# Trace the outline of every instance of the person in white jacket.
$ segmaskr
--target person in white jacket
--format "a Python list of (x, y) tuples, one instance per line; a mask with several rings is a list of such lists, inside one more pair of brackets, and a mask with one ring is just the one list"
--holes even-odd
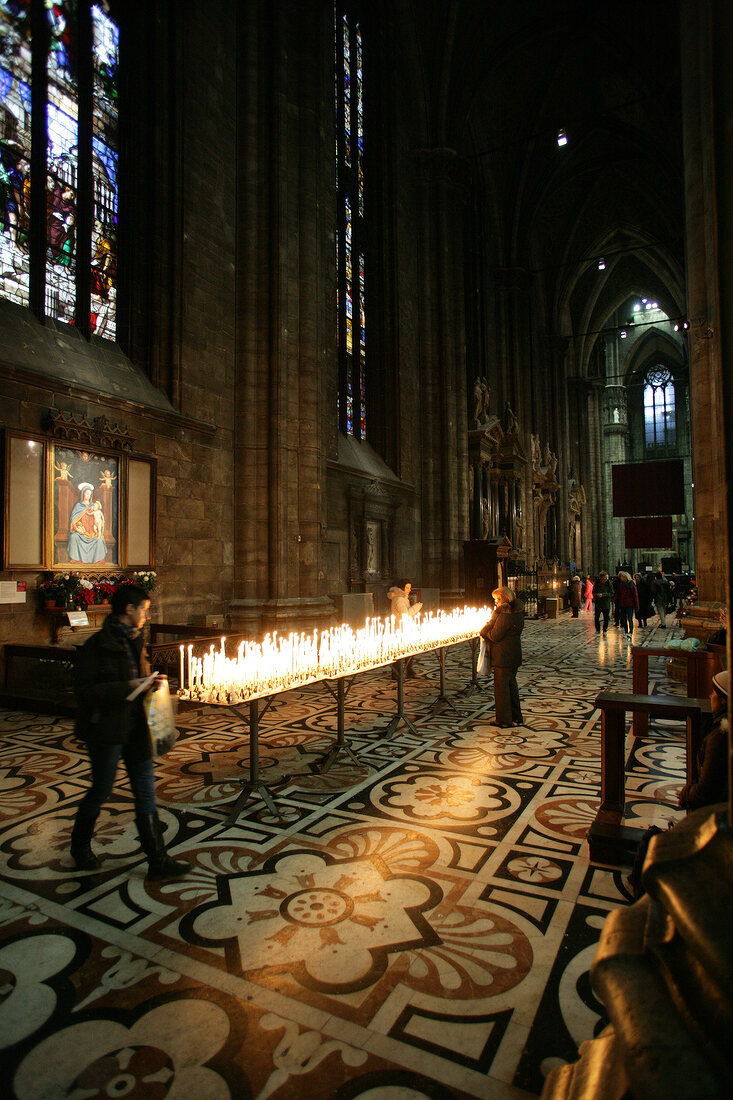
[[(418, 602), (411, 604), (409, 596), (413, 585), (409, 579), (404, 579), (399, 581), (397, 585), (389, 588), (387, 592), (387, 597), (391, 602), (391, 612), (398, 620), (402, 615), (416, 616), (422, 608), (422, 603)], [(413, 657), (407, 659), (406, 678), (413, 678), (417, 675), (412, 668)], [(396, 673), (393, 666), (392, 675), (396, 679)]]

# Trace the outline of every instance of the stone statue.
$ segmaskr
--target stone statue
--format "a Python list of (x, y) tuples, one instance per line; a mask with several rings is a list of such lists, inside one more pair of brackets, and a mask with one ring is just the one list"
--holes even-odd
[(485, 378), (481, 377), (477, 377), (474, 381), (473, 397), (474, 403), (474, 417), (477, 427), (486, 422), (489, 417), (489, 413), (491, 390)]
[(503, 425), (505, 434), (510, 435), (519, 434), (519, 424), (517, 416), (514, 413), (508, 400), (505, 402), (504, 415), (503, 420), (505, 421)]
[(544, 466), (553, 474), (556, 472), (558, 461), (557, 457), (550, 449), (549, 443), (545, 443), (544, 462)]
[(541, 446), (539, 436), (532, 433), (531, 436), (531, 451), (533, 470), (535, 473), (539, 473), (542, 465), (542, 459)]
[(489, 509), (488, 500), (485, 496), (482, 500), (482, 539), (488, 539), (490, 534), (490, 514)]

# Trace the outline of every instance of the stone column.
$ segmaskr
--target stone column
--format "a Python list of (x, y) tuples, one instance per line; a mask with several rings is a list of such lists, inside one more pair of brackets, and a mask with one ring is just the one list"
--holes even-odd
[(613, 576), (618, 561), (625, 560), (625, 528), (623, 518), (613, 518), (612, 491), (612, 466), (627, 462), (628, 429), (626, 395), (625, 387), (609, 383), (603, 393), (602, 411), (603, 421), (603, 480), (604, 502), (608, 536), (606, 549), (607, 557), (605, 567)]
[(451, 148), (421, 149), (415, 155), (416, 165), (419, 266), (422, 273), (420, 315), (422, 450), (423, 583), (441, 588), (445, 594), (457, 594), (462, 588), (463, 543), (469, 532), (466, 476), (468, 437), (465, 350), (465, 302), (463, 262), (464, 203), (468, 193), (468, 166)]
[(733, 47), (733, 14), (726, 0), (686, 0), (681, 9), (683, 133), (684, 147), (687, 280), (687, 298), (691, 322), (689, 345), (692, 435), (695, 492), (694, 507), (695, 564), (700, 601), (728, 600), (731, 574), (730, 530), (733, 454), (728, 437), (733, 415), (733, 383), (723, 364), (723, 333), (730, 334), (733, 309), (733, 199), (730, 188), (733, 177), (733, 135), (729, 123), (733, 78), (729, 61)]
[(334, 256), (323, 246), (333, 232), (335, 201), (325, 164), (332, 155), (329, 134), (320, 132), (322, 75), (330, 67), (330, 16), (320, 4), (292, 2), (271, 6), (245, 5), (242, 9), (238, 116), (239, 158), (237, 249), (237, 287), (236, 440), (232, 478), (235, 503), (234, 598), (230, 610), (233, 625), (254, 630), (321, 624), (333, 614), (332, 604), (321, 592), (322, 531), (325, 526), (325, 445), (322, 414), (329, 374), (325, 350), (334, 344), (334, 319), (319, 288), (331, 280)]

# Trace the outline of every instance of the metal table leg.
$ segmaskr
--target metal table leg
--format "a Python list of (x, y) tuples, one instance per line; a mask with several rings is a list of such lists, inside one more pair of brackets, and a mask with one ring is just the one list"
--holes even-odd
[(394, 664), (397, 674), (397, 711), (384, 732), (387, 737), (391, 737), (402, 722), (414, 733), (418, 733), (417, 728), (407, 716), (404, 711), (404, 685), (406, 670), (407, 658), (399, 658)]
[[(243, 809), (253, 794), (258, 793), (273, 816), (280, 818), (281, 816), (270, 793), (270, 786), (260, 778), (259, 767), (259, 723), (260, 715), (258, 698), (249, 702), (250, 771), (248, 780), (236, 780), (242, 784), (242, 790), (235, 802), (230, 812), (226, 822), (227, 827), (234, 825)], [(231, 708), (246, 722), (245, 714), (238, 706)], [(285, 783), (290, 776), (282, 776), (278, 783)], [(263, 712), (267, 709), (271, 700), (268, 700)]]
[(464, 697), (468, 697), (476, 693), (481, 693), (481, 687), (477, 672), (479, 645), (479, 637), (474, 637), (469, 640), (472, 655), (471, 668), (471, 680), (462, 693)]
[(337, 680), (335, 694), (329, 683), (325, 681), (325, 686), (335, 697), (337, 704), (337, 737), (336, 744), (323, 755), (319, 773), (324, 774), (329, 770), (341, 752), (345, 752), (357, 766), (362, 766), (357, 756), (345, 740), (345, 699), (353, 683), (353, 677), (349, 680), (348, 687), (344, 676)]
[(440, 692), (438, 696), (434, 701), (429, 709), (428, 714), (432, 715), (441, 713), (448, 709), (452, 709), (455, 713), (459, 713), (457, 708), (446, 694), (445, 689), (445, 667), (446, 651), (445, 647), (441, 647), (438, 651), (440, 670)]

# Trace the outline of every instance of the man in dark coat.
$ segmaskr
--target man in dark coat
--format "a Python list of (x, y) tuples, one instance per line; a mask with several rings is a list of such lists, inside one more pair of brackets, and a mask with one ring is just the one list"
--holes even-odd
[(609, 622), (609, 613), (612, 599), (614, 595), (614, 590), (606, 571), (601, 571), (593, 589), (594, 617), (596, 634), (600, 636), (601, 626), (601, 615), (603, 619), (603, 635), (607, 633)]
[(662, 571), (657, 571), (653, 582), (651, 588), (653, 602), (660, 619), (660, 626), (666, 629), (666, 613), (671, 591), (669, 582), (664, 575)]
[(490, 649), (490, 658), (494, 676), (495, 717), (491, 723), (505, 728), (524, 724), (516, 677), (516, 672), (522, 661), (521, 635), (524, 623), (523, 605), (515, 596), (512, 590), (506, 587), (500, 587), (491, 594), (496, 604), (492, 617), (480, 632)]
[(77, 654), (75, 665), (75, 690), (78, 706), (75, 733), (87, 745), (92, 769), (92, 784), (79, 805), (71, 837), (71, 854), (78, 870), (95, 870), (101, 866), (91, 847), (94, 826), (102, 806), (111, 794), (120, 757), (124, 760), (135, 803), (135, 818), (143, 850), (148, 858), (148, 878), (154, 881), (180, 877), (190, 868), (188, 863), (173, 860), (166, 852), (162, 826), (157, 813), (152, 755), (143, 702), (145, 694), (156, 689), (162, 678), (157, 677), (144, 687), (151, 672), (141, 635), (151, 605), (147, 593), (137, 585), (125, 584), (112, 597), (112, 611), (99, 632), (89, 638)]

